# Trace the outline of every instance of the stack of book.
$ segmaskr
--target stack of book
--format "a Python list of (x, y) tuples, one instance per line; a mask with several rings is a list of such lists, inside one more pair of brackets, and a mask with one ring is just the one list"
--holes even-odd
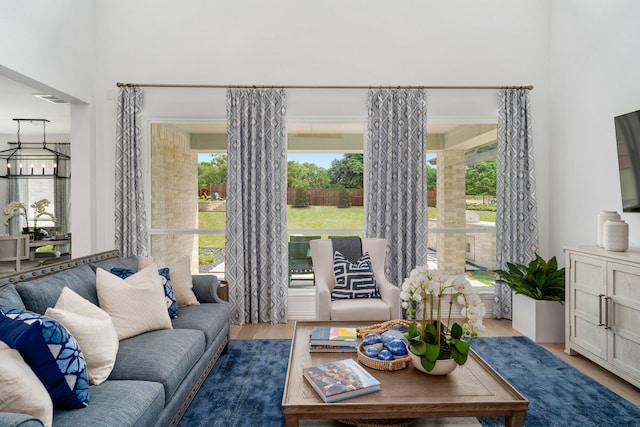
[(314, 327), (310, 339), (309, 352), (357, 352), (357, 337), (356, 328), (332, 327)]

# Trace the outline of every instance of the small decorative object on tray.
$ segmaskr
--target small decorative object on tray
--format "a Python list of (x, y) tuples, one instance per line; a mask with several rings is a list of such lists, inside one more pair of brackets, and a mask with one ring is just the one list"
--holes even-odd
[(353, 359), (342, 360), (303, 368), (303, 375), (319, 395), (325, 402), (330, 403), (361, 395), (378, 391), (382, 388), (379, 381), (368, 372)]
[(390, 371), (398, 370), (406, 368), (411, 362), (411, 358), (408, 354), (406, 339), (403, 334), (407, 330), (410, 322), (403, 320), (393, 320), (382, 323), (357, 329), (357, 335), (363, 339), (362, 343), (358, 347), (358, 361), (366, 366), (377, 370)]

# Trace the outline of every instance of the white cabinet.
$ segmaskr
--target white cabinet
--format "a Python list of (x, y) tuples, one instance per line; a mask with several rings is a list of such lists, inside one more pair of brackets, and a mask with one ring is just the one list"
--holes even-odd
[(640, 387), (640, 250), (632, 248), (625, 252), (611, 252), (595, 246), (565, 247), (566, 265), (566, 335), (565, 351), (571, 354), (579, 353), (607, 369), (636, 386)]

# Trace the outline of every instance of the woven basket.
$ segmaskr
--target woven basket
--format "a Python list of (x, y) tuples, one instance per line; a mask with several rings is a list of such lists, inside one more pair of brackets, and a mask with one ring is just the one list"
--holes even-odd
[(408, 320), (392, 320), (384, 322), (365, 327), (357, 328), (357, 334), (359, 338), (364, 338), (366, 335), (371, 333), (380, 334), (392, 327), (398, 324), (408, 326), (413, 322)]
[[(357, 351), (357, 355), (358, 361), (364, 365), (373, 369), (385, 371), (393, 371), (406, 368), (411, 362), (411, 358), (408, 354), (406, 357), (385, 361), (379, 359), (366, 356), (363, 344), (359, 344)], [(371, 333), (380, 334), (397, 324), (410, 325), (412, 322), (405, 320), (392, 320), (383, 323), (372, 325), (367, 327), (357, 328), (357, 334), (360, 339)]]

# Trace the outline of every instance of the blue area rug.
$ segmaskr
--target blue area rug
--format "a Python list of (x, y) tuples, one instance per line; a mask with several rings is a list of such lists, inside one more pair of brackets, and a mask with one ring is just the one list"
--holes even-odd
[[(472, 348), (490, 364), (528, 399), (530, 403), (524, 425), (528, 427), (549, 427), (640, 426), (640, 409), (599, 384), (525, 337), (485, 337), (472, 339)], [(281, 404), (289, 353), (290, 340), (275, 340), (231, 340), (227, 354), (223, 355), (214, 367), (180, 423), (179, 427), (203, 426), (237, 427), (244, 426), (279, 427), (284, 425), (281, 409)], [(504, 426), (504, 418), (479, 418), (483, 426)]]
[(281, 406), (291, 341), (272, 339), (270, 340), (231, 340), (226, 354), (222, 355), (213, 368), (179, 424), (180, 427), (204, 426), (211, 427), (257, 427), (284, 426), (284, 419), (282, 415)]
[[(604, 426), (640, 426), (640, 409), (582, 373), (526, 337), (484, 337), (471, 340), (471, 347), (521, 393), (530, 401), (524, 425), (529, 427)], [(485, 426), (504, 426), (504, 418), (482, 418), (478, 420)]]

